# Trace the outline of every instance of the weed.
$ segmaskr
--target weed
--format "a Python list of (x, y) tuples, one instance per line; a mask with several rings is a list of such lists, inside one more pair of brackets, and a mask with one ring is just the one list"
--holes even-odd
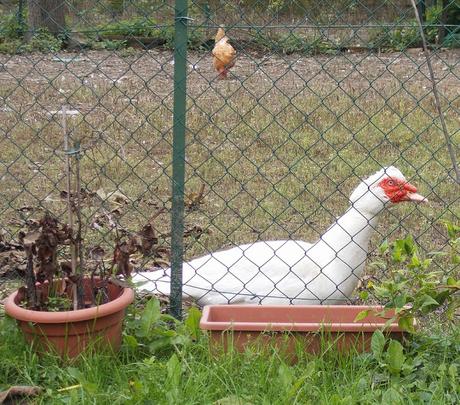
[[(431, 252), (424, 257), (419, 251), (412, 236), (397, 240), (390, 244), (384, 242), (379, 249), (383, 260), (374, 261), (371, 266), (375, 266), (389, 277), (386, 280), (370, 285), (373, 295), (381, 302), (385, 303), (385, 308), (394, 308), (400, 327), (408, 332), (414, 332), (414, 318), (426, 316), (436, 311), (437, 316), (444, 314), (447, 320), (453, 321), (457, 310), (460, 306), (460, 298), (458, 294), (460, 290), (460, 281), (458, 277), (458, 266), (460, 262), (459, 248), (460, 244), (460, 227), (450, 222), (445, 222), (449, 238), (450, 252)], [(357, 318), (362, 318), (369, 311), (363, 311)], [(364, 297), (367, 298), (367, 291)], [(448, 260), (444, 260), (447, 256)]]
[(115, 35), (132, 36), (153, 37), (157, 37), (161, 36), (162, 31), (158, 24), (155, 20), (150, 19), (146, 18), (139, 17), (126, 20), (121, 20), (111, 23), (102, 25), (98, 28), (101, 35)]
[(126, 48), (127, 42), (126, 40), (109, 40), (107, 39), (100, 42), (95, 42), (93, 45), (93, 49), (98, 50), (100, 50), (104, 49), (110, 51), (118, 50)]
[(0, 53), (5, 54), (14, 54), (21, 53), (23, 44), (23, 41), (18, 39), (10, 39), (2, 42), (0, 42)]
[(337, 51), (337, 46), (328, 41), (318, 38), (311, 38), (292, 32), (280, 34), (274, 33), (272, 34), (259, 31), (254, 35), (254, 42), (256, 46), (270, 52), (283, 54), (287, 55), (297, 53), (305, 55), (324, 54), (333, 53)]
[[(418, 26), (415, 19), (397, 20), (395, 26), (399, 24), (404, 26), (395, 28), (390, 25), (379, 30), (371, 36), (370, 47), (373, 48), (387, 48), (402, 51), (408, 48), (417, 47), (421, 47), (421, 40)], [(425, 35), (428, 43), (435, 43), (437, 37), (438, 29), (436, 25), (440, 23), (440, 18), (442, 11), (442, 6), (435, 6), (427, 8), (425, 22), (426, 26), (425, 31)]]
[[(107, 42), (117, 42), (125, 36), (127, 40), (131, 37), (142, 37), (154, 39), (163, 44), (163, 48), (174, 49), (174, 26), (158, 24), (155, 20), (144, 18), (131, 18), (133, 19), (122, 20), (108, 24), (101, 25), (98, 30), (106, 45), (101, 49), (120, 49), (116, 48), (107, 47)], [(204, 28), (190, 28), (188, 34), (188, 45), (190, 49), (199, 49), (205, 41)], [(117, 38), (117, 40), (112, 40), (112, 38)]]
[[(323, 403), (328, 404), (422, 403), (457, 404), (460, 398), (458, 372), (460, 365), (459, 329), (440, 335), (432, 328), (431, 335), (416, 334), (405, 345), (378, 332), (372, 337), (372, 353), (341, 354), (332, 350), (314, 356), (303, 353), (296, 365), (286, 364), (275, 347), (267, 347), (261, 352), (250, 350), (240, 353), (231, 350), (219, 354), (210, 352), (206, 335), (199, 334), (193, 340), (184, 323), (173, 322), (174, 329), (161, 316), (154, 302), (144, 312), (137, 310), (138, 325), (127, 329), (130, 333), (139, 335), (135, 347), (126, 338), (120, 356), (96, 355), (84, 356), (70, 366), (49, 355), (38, 358), (24, 342), (12, 320), (0, 318), (0, 388), (16, 385), (38, 385), (44, 388), (41, 394), (33, 400), (38, 404), (84, 403), (93, 402), (100, 404), (146, 403), (154, 399), (156, 403), (275, 404)], [(164, 337), (169, 333), (170, 342), (162, 351), (149, 349), (148, 344)], [(172, 343), (179, 334), (191, 343), (185, 345)]]
[(17, 14), (13, 13), (0, 16), (0, 41), (9, 40), (21, 39), (25, 28), (19, 19)]
[(170, 315), (162, 313), (159, 300), (155, 298), (151, 298), (146, 304), (142, 311), (134, 309), (128, 315), (126, 329), (124, 333), (124, 340), (126, 349), (131, 350), (141, 350), (152, 355), (160, 352), (169, 351), (175, 348), (187, 346), (199, 337), (199, 328), (198, 326), (201, 314), (196, 308), (191, 308), (188, 314), (187, 320), (183, 323), (178, 321)]
[(50, 53), (58, 52), (63, 47), (63, 38), (54, 36), (45, 29), (40, 29), (32, 36), (28, 42), (22, 39), (18, 39), (6, 38), (4, 41), (0, 42), (0, 53), (15, 54), (29, 53), (33, 52)]

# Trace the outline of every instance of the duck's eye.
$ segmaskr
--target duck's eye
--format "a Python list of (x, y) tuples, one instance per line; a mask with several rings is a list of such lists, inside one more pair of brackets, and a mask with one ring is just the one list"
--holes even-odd
[(389, 180), (388, 183), (389, 186), (394, 186), (394, 181), (393, 180)]

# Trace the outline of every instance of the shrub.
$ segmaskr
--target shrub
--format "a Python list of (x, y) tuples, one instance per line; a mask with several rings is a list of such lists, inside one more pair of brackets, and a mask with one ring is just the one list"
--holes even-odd
[(7, 40), (3, 42), (0, 42), (0, 54), (16, 54), (21, 52), (21, 47), (23, 46), (23, 42), (21, 40), (17, 39), (10, 39), (12, 40)]
[[(399, 20), (395, 23), (404, 25), (404, 27), (384, 27), (378, 30), (370, 39), (370, 48), (387, 48), (399, 51), (412, 47), (420, 47), (422, 44), (418, 25), (415, 19), (403, 20)], [(428, 7), (426, 11), (426, 19), (425, 24), (429, 26), (425, 30), (425, 36), (428, 43), (434, 43), (436, 40), (438, 28), (430, 25), (434, 25), (439, 24), (439, 18), (443, 9), (438, 6)]]
[[(98, 28), (100, 34), (106, 43), (109, 36), (134, 37), (146, 37), (159, 39), (164, 41), (164, 46), (169, 49), (174, 49), (174, 26), (159, 26), (155, 20), (143, 18), (134, 18), (120, 21), (104, 25)], [(188, 31), (188, 45), (190, 49), (199, 49), (205, 41), (204, 29), (200, 28), (190, 28)], [(114, 48), (106, 47), (103, 49), (120, 49), (118, 48)], [(116, 41), (110, 40), (112, 42)]]
[(137, 18), (117, 21), (112, 23), (99, 26), (98, 30), (99, 30), (101, 35), (112, 35), (131, 36), (154, 37), (159, 37), (162, 33), (162, 29), (160, 28), (155, 20), (144, 18), (139, 17)]
[[(188, 49), (199, 49), (203, 47), (206, 40), (204, 29), (200, 28), (188, 28)], [(170, 49), (174, 49), (174, 27), (172, 26), (170, 27), (164, 28), (161, 34), (161, 38), (166, 39), (165, 47)]]
[(41, 29), (31, 38), (29, 42), (25, 42), (19, 39), (8, 39), (0, 43), (0, 53), (17, 54), (35, 52), (49, 53), (50, 52), (57, 52), (62, 49), (63, 42), (61, 38), (57, 38), (44, 29)]
[[(413, 318), (426, 316), (435, 312), (438, 318), (443, 313), (448, 320), (455, 320), (455, 315), (460, 305), (460, 280), (459, 276), (460, 254), (460, 226), (449, 222), (444, 222), (448, 233), (450, 252), (432, 252), (425, 256), (420, 252), (412, 236), (397, 240), (390, 244), (385, 241), (380, 248), (381, 259), (371, 264), (375, 267), (381, 269), (389, 278), (377, 284), (370, 286), (375, 297), (385, 303), (385, 307), (395, 309), (398, 316), (400, 327), (411, 332), (413, 328)], [(367, 298), (366, 292), (363, 298)]]
[(24, 25), (18, 20), (17, 14), (11, 13), (0, 17), (0, 40), (12, 40), (21, 38), (25, 29)]
[(57, 38), (53, 35), (46, 29), (40, 29), (31, 38), (28, 43), (24, 44), (21, 48), (22, 52), (41, 52), (45, 53), (52, 52), (57, 52), (62, 49), (63, 41), (61, 38)]
[(266, 34), (258, 31), (255, 36), (254, 41), (256, 45), (268, 51), (275, 52), (279, 52), (285, 54), (299, 53), (309, 55), (329, 53), (337, 51), (337, 46), (328, 41), (318, 38), (308, 38), (292, 32), (280, 34)]
[(92, 47), (99, 50), (103, 49), (111, 51), (115, 50), (119, 50), (125, 48), (127, 44), (127, 41), (123, 40), (105, 40), (103, 41), (94, 43)]

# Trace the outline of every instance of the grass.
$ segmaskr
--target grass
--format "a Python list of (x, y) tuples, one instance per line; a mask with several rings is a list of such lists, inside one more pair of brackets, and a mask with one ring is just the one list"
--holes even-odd
[[(431, 200), (426, 206), (401, 205), (385, 213), (372, 241), (373, 248), (386, 237), (393, 239), (411, 232), (424, 250), (442, 250), (447, 240), (439, 220), (459, 221), (459, 192), (449, 171), (451, 166), (442, 134), (438, 126), (423, 58), (416, 54), (342, 55), (309, 57), (241, 54), (230, 81), (216, 82), (208, 54), (191, 52), (188, 58), (196, 68), (188, 72), (186, 193), (199, 191), (202, 181), (206, 184), (204, 201), (198, 209), (186, 212), (186, 228), (200, 227), (209, 232), (187, 239), (187, 258), (235, 244), (261, 239), (296, 238), (313, 241), (347, 206), (347, 197), (360, 179), (376, 171), (380, 166), (394, 164)], [(94, 52), (58, 55), (69, 62), (54, 60), (52, 55), (0, 56), (6, 70), (0, 71), (0, 135), (0, 182), (3, 192), (0, 204), (0, 224), (6, 239), (15, 238), (26, 220), (38, 217), (44, 208), (63, 216), (66, 203), (58, 198), (64, 187), (62, 139), (59, 116), (53, 113), (65, 103), (81, 113), (68, 119), (73, 138), (81, 140), (85, 153), (82, 160), (83, 186), (91, 192), (119, 190), (128, 197), (124, 204), (103, 201), (96, 196), (85, 201), (84, 216), (90, 225), (102, 209), (117, 210), (121, 225), (135, 232), (161, 207), (167, 208), (153, 223), (167, 245), (170, 228), (170, 197), (173, 69), (170, 52), (148, 51), (128, 55), (115, 52)], [(435, 324), (428, 333), (420, 333), (406, 344), (402, 370), (393, 372), (388, 359), (367, 355), (342, 356), (330, 349), (315, 357), (301, 355), (298, 365), (288, 366), (273, 348), (241, 354), (231, 353), (215, 358), (209, 353), (206, 337), (179, 347), (161, 351), (147, 349), (159, 336), (144, 336), (134, 348), (126, 340), (119, 356), (88, 356), (69, 366), (52, 357), (37, 358), (22, 340), (11, 321), (0, 318), (0, 387), (16, 384), (39, 385), (46, 389), (35, 403), (154, 403), (239, 404), (265, 404), (302, 403), (339, 404), (412, 403), (453, 404), (459, 402), (458, 360), (460, 331)], [(452, 143), (459, 145), (458, 51), (440, 52), (433, 57)], [(108, 246), (114, 237), (106, 221), (99, 230), (86, 226), (87, 249), (99, 244)]]
[[(456, 327), (431, 328), (430, 335), (419, 334), (406, 342), (401, 371), (392, 370), (392, 361), (388, 355), (389, 349), (380, 357), (376, 354), (340, 354), (326, 345), (320, 355), (312, 356), (304, 353), (301, 346), (298, 347), (299, 362), (294, 365), (287, 364), (275, 347), (247, 351), (241, 354), (231, 351), (225, 354), (210, 353), (206, 336), (200, 335), (197, 341), (159, 351), (147, 351), (148, 345), (161, 337), (153, 332), (139, 342), (146, 345), (133, 348), (125, 342), (120, 353), (113, 356), (105, 354), (85, 356), (75, 363), (66, 364), (49, 355), (39, 359), (23, 341), (12, 321), (2, 319), (0, 331), (0, 388), (12, 385), (37, 385), (45, 389), (41, 395), (33, 400), (33, 404), (74, 404), (81, 403), (107, 404), (144, 403), (167, 404), (185, 403), (190, 404), (333, 404), (455, 404), (460, 398), (458, 370), (460, 354), (460, 330)], [(125, 334), (134, 333), (128, 326)]]
[[(216, 81), (207, 53), (190, 53), (190, 62), (199, 67), (188, 74), (188, 97), (186, 193), (198, 191), (202, 182), (206, 184), (205, 197), (199, 209), (186, 213), (186, 227), (198, 226), (210, 232), (187, 242), (187, 258), (227, 246), (258, 239), (295, 238), (314, 241), (347, 206), (347, 197), (362, 177), (372, 174), (382, 165), (397, 165), (431, 202), (424, 206), (402, 205), (385, 214), (372, 243), (373, 247), (388, 235), (393, 238), (411, 232), (427, 251), (442, 248), (446, 241), (439, 224), (441, 218), (459, 221), (458, 193), (449, 170), (451, 166), (442, 134), (439, 128), (422, 57), (391, 54), (382, 57), (354, 55), (311, 58), (241, 55), (231, 81)], [(21, 226), (20, 218), (40, 215), (34, 208), (41, 207), (61, 214), (66, 205), (56, 197), (64, 187), (62, 136), (59, 116), (50, 112), (59, 110), (64, 102), (82, 113), (69, 119), (72, 136), (81, 140), (85, 153), (82, 162), (83, 184), (90, 191), (119, 189), (129, 200), (121, 209), (120, 224), (135, 231), (160, 207), (168, 209), (154, 221), (156, 229), (167, 237), (169, 229), (172, 123), (172, 78), (171, 52), (148, 51), (124, 57), (115, 52), (90, 52), (84, 55), (60, 55), (74, 60), (65, 64), (43, 55), (3, 58), (8, 70), (0, 74), (0, 95), (6, 104), (0, 113), (3, 124), (1, 141), (2, 155), (0, 176), (5, 195), (0, 204), (0, 220), (7, 234), (14, 238)], [(437, 71), (443, 78), (439, 84), (444, 100), (446, 120), (454, 144), (459, 144), (458, 115), (460, 100), (456, 92), (458, 77), (457, 52), (441, 53), (435, 64)], [(93, 244), (114, 239), (105, 225), (100, 231), (86, 230)], [(91, 202), (84, 212), (87, 222), (91, 223), (102, 201)]]

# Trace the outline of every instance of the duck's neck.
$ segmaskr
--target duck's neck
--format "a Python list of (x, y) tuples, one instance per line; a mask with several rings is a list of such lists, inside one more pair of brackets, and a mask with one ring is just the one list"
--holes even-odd
[(326, 232), (317, 243), (313, 246), (309, 252), (309, 256), (317, 258), (320, 262), (320, 265), (326, 273), (330, 273), (341, 278), (346, 277), (352, 273), (359, 278), (362, 273), (367, 255), (368, 247), (371, 236), (378, 222), (377, 215), (361, 211), (354, 207), (350, 207)]

